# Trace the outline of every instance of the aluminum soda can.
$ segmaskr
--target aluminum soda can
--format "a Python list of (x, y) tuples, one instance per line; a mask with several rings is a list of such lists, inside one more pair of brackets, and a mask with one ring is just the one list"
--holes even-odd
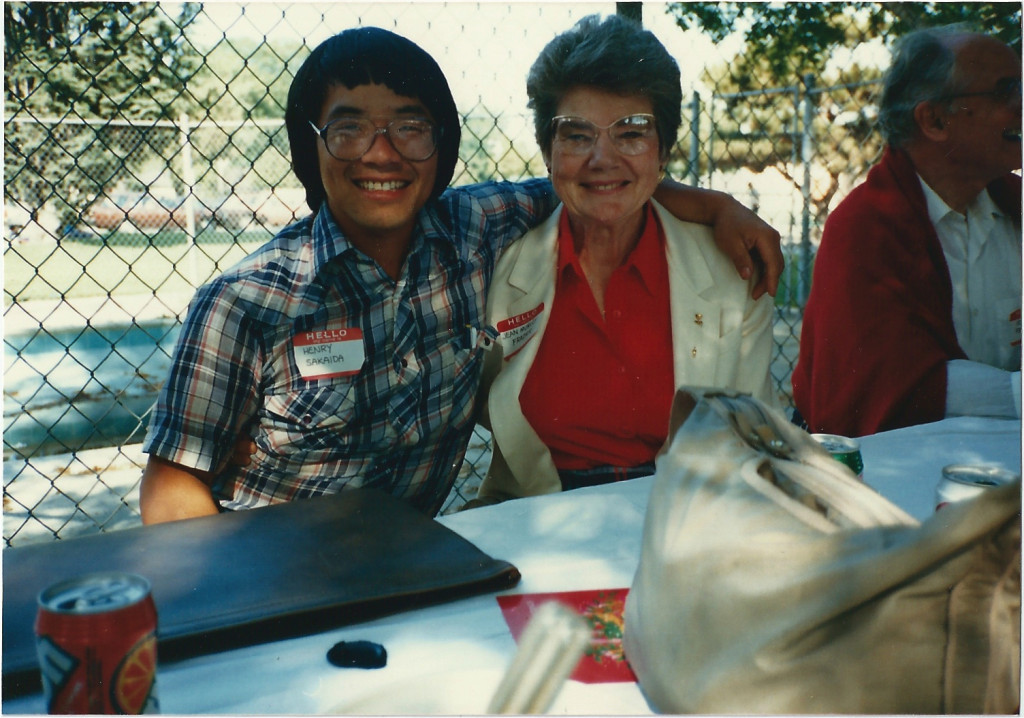
[(157, 617), (149, 582), (140, 576), (124, 573), (96, 573), (57, 583), (40, 592), (35, 626), (36, 642), (47, 711), (52, 714), (131, 714), (159, 712), (156, 684), (156, 639)]
[(942, 468), (942, 475), (936, 489), (936, 511), (951, 503), (973, 498), (988, 489), (1009, 483), (1019, 478), (1017, 474), (999, 467), (964, 464), (951, 464)]
[(817, 442), (837, 460), (849, 467), (857, 477), (863, 479), (863, 470), (864, 466), (859, 444), (857, 440), (840, 435), (820, 434), (810, 434)]

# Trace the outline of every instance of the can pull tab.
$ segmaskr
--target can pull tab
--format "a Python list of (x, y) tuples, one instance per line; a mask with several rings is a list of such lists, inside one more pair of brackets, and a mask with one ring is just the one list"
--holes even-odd
[(70, 591), (53, 604), (56, 610), (68, 612), (80, 612), (87, 611), (92, 612), (110, 607), (123, 605), (123, 598), (128, 587), (127, 583), (113, 579), (108, 579), (81, 586), (76, 590)]

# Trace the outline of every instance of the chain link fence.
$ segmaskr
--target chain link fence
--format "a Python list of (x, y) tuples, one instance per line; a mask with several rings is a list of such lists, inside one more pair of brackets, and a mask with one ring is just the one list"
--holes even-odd
[[(525, 107), (524, 72), (545, 43), (585, 14), (616, 12), (616, 3), (425, 3), (245, 4), (9, 3), (5, 5), (4, 368), (4, 541), (7, 546), (138, 525), (138, 487), (145, 458), (139, 450), (153, 401), (167, 371), (178, 329), (194, 289), (231, 265), (305, 211), (301, 188), (291, 174), (282, 108), (292, 74), (313, 46), (345, 26), (378, 25), (406, 35), (432, 53), (449, 77), (465, 126), (455, 185), (498, 178), (519, 179), (545, 173)], [(881, 150), (873, 125), (879, 65), (850, 60), (848, 67), (823, 67), (818, 75), (842, 80), (817, 86), (810, 75), (789, 86), (742, 87), (734, 77), (741, 55), (676, 26), (665, 5), (648, 3), (642, 19), (678, 58), (693, 94), (669, 171), (693, 184), (728, 191), (752, 207), (782, 232), (789, 265), (779, 292), (773, 372), (783, 403), (789, 403), (789, 376), (796, 358), (801, 310), (807, 295), (813, 252), (826, 212), (862, 175)], [(489, 460), (489, 438), (479, 430), (445, 511), (454, 510), (472, 496)]]

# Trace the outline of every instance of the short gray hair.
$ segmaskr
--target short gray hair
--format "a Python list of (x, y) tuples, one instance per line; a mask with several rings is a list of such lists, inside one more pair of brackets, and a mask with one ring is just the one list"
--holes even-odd
[(543, 49), (530, 69), (527, 80), (528, 106), (534, 111), (535, 133), (539, 145), (545, 154), (550, 153), (552, 137), (551, 122), (563, 95), (573, 87), (588, 86), (623, 95), (639, 94), (650, 98), (655, 116), (661, 157), (666, 157), (675, 143), (681, 121), (682, 92), (678, 65), (658, 39), (633, 21), (612, 14), (603, 21), (595, 14), (581, 19), (573, 28), (558, 35)]
[(918, 132), (913, 110), (922, 102), (940, 102), (958, 89), (959, 76), (956, 65), (956, 53), (951, 39), (973, 33), (973, 29), (962, 23), (918, 30), (906, 35), (897, 42), (891, 65), (885, 77), (880, 104), (878, 124), (883, 135), (891, 146), (901, 147), (914, 138)]

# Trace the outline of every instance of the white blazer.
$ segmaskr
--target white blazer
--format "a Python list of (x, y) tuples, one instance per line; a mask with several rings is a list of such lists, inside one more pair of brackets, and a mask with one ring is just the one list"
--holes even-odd
[[(549, 451), (523, 415), (518, 397), (544, 336), (554, 298), (560, 206), (546, 222), (529, 232), (507, 249), (496, 266), (487, 303), (486, 323), (502, 332), (486, 356), (480, 393), (483, 404), (481, 422), (491, 430), (494, 456), (477, 498), (492, 501), (561, 491), (561, 483)], [(710, 227), (679, 221), (654, 201), (666, 237), (675, 384), (730, 389), (751, 394), (776, 406), (771, 373), (773, 303), (768, 294), (756, 301), (749, 298), (753, 282), (742, 280), (730, 259), (716, 248)]]

